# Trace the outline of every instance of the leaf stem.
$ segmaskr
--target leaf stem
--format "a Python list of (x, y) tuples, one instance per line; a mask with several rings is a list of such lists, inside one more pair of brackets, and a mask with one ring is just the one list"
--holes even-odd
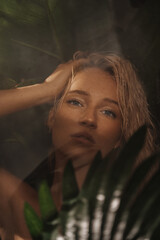
[(53, 41), (55, 41), (57, 46), (58, 51), (60, 56), (60, 59), (63, 60), (64, 58), (60, 42), (59, 41), (59, 40), (56, 28), (55, 21), (54, 17), (49, 6), (48, 1), (49, 0), (44, 1), (46, 2), (46, 8), (48, 16), (49, 22), (50, 22), (50, 26), (51, 28)]
[(61, 60), (61, 58), (57, 55), (48, 51), (42, 49), (37, 47), (24, 42), (13, 39), (10, 40), (16, 43), (26, 47), (31, 48), (38, 51), (46, 54), (53, 57), (58, 58), (56, 59)]

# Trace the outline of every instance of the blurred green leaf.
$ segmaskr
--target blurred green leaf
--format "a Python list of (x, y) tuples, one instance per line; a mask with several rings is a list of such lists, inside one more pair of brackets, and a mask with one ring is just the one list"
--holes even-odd
[(151, 240), (158, 240), (160, 235), (160, 223), (153, 231), (151, 234), (150, 239)]
[[(116, 197), (116, 201), (119, 202), (122, 191), (129, 177), (134, 164), (135, 160), (143, 145), (145, 140), (146, 132), (146, 126), (143, 126), (139, 129), (138, 129), (125, 145), (120, 154), (114, 162), (110, 169), (108, 173), (108, 175), (104, 176), (104, 184), (103, 188), (104, 190), (104, 194), (106, 197), (103, 206), (103, 216), (101, 230), (101, 238), (103, 235), (104, 230), (106, 223), (107, 225), (107, 215), (111, 203)], [(111, 232), (111, 227), (110, 230)]]
[[(102, 158), (100, 150), (96, 155), (94, 159), (88, 172), (84, 182), (81, 190), (81, 195), (82, 193), (83, 197), (87, 197), (87, 196), (89, 197), (90, 193), (94, 195), (93, 190), (97, 191), (96, 190), (96, 186), (93, 183), (93, 182), (95, 178), (96, 177), (94, 177), (97, 171), (101, 165), (102, 163)], [(98, 187), (100, 183), (99, 179), (96, 179), (98, 180), (94, 183), (97, 184), (98, 184), (97, 189)], [(92, 199), (93, 196), (90, 197)], [(99, 173), (98, 174), (99, 176)]]
[(126, 212), (130, 206), (130, 205), (134, 198), (137, 194), (137, 191), (139, 191), (139, 187), (144, 181), (148, 175), (150, 171), (150, 170), (155, 164), (159, 156), (159, 155), (156, 154), (156, 155), (150, 157), (141, 163), (136, 169), (129, 180), (128, 180), (127, 184), (124, 189), (121, 199), (120, 205), (117, 211), (112, 229), (111, 236), (114, 236), (115, 233), (121, 218)]
[(9, 0), (1, 0), (0, 5), (0, 16), (4, 18), (12, 24), (32, 25), (35, 24), (39, 23), (44, 24), (44, 22), (45, 12), (42, 4), (39, 4), (40, 2), (39, 3), (32, 0), (24, 1), (26, 0), (17, 1), (19, 0), (13, 0), (15, 1)]
[[(60, 213), (60, 217), (61, 225), (62, 229), (61, 229), (63, 234), (66, 234), (66, 231), (68, 231), (68, 228), (73, 231), (75, 223), (75, 216), (74, 218), (75, 210), (75, 205), (77, 201), (77, 196), (78, 198), (79, 191), (77, 183), (75, 176), (74, 169), (71, 161), (69, 160), (66, 165), (63, 176), (62, 188), (63, 198), (62, 209)], [(69, 227), (68, 225), (69, 222)]]
[(15, 80), (11, 78), (6, 77), (2, 74), (0, 72), (0, 89), (7, 89), (15, 87), (17, 83), (16, 80)]
[(51, 233), (49, 232), (43, 232), (42, 236), (43, 240), (50, 240), (51, 238)]
[(75, 198), (77, 198), (77, 197), (79, 193), (79, 191), (77, 183), (75, 176), (75, 174), (73, 166), (71, 161), (69, 160), (64, 170), (63, 179), (62, 187), (63, 199), (63, 203), (67, 202)]
[(42, 221), (39, 217), (35, 212), (31, 206), (27, 203), (25, 203), (24, 208), (24, 214), (26, 223), (28, 227), (30, 233), (33, 238), (33, 239), (38, 240), (42, 239), (42, 237), (43, 225)]
[[(135, 240), (140, 237), (147, 235), (150, 235), (155, 228), (160, 225), (160, 210), (159, 206), (160, 200), (160, 189), (157, 189), (157, 193), (158, 195), (152, 202), (147, 210), (147, 211), (144, 212), (144, 215), (142, 220), (140, 224), (139, 225), (139, 229), (137, 233), (135, 235), (133, 239)], [(154, 222), (153, 220), (154, 218)]]
[[(145, 214), (148, 210), (155, 199), (159, 192), (157, 190), (159, 189), (160, 175), (159, 171), (157, 171), (152, 177), (143, 190), (141, 190), (141, 191), (131, 206), (130, 209), (126, 226), (124, 233), (124, 238), (126, 238), (129, 233), (134, 227), (134, 225), (137, 225), (136, 229), (138, 230), (139, 225)], [(137, 224), (138, 221), (138, 226)], [(149, 215), (148, 217), (150, 217)]]
[(77, 231), (77, 235), (78, 233), (80, 239), (84, 239), (88, 237), (89, 229), (89, 211), (88, 200), (84, 198), (80, 197), (79, 196), (77, 203), (76, 202), (75, 212), (75, 216), (74, 216), (76, 220)]
[[(147, 238), (155, 239), (153, 237), (158, 236), (158, 227), (160, 224), (160, 210), (159, 206), (160, 198), (160, 190), (159, 186), (160, 178), (160, 174), (159, 169), (148, 178), (151, 169), (155, 168), (156, 165), (160, 158), (159, 153), (152, 156), (146, 159), (133, 171), (134, 161), (142, 147), (145, 140), (146, 128), (142, 126), (130, 139), (116, 160), (113, 161), (113, 152), (103, 159), (102, 158), (100, 152), (97, 153), (89, 171), (80, 193), (79, 194), (77, 183), (75, 178), (74, 171), (71, 161), (68, 162), (64, 171), (63, 182), (63, 200), (62, 207), (59, 214), (57, 213), (52, 221), (44, 220), (44, 227), (48, 224), (50, 228), (43, 228), (42, 232), (43, 240), (59, 239), (88, 240), (96, 239), (107, 240), (117, 239), (122, 240), (130, 239), (134, 240)], [(52, 206), (51, 209), (48, 208), (47, 213), (52, 212)], [(43, 191), (44, 196), (48, 194)], [(49, 199), (51, 200), (51, 195)]]
[(58, 213), (55, 205), (49, 188), (46, 181), (43, 181), (40, 185), (38, 193), (39, 197), (39, 201), (40, 209), (43, 221), (48, 221), (52, 220), (57, 217), (57, 215)]
[(57, 55), (51, 52), (45, 50), (32, 45), (24, 42), (19, 41), (12, 39), (11, 38), (12, 41), (23, 46), (33, 49), (40, 52), (45, 53), (45, 54), (56, 58), (60, 60), (61, 58)]
[(112, 157), (112, 153), (108, 156), (103, 159), (100, 152), (98, 152), (95, 157), (92, 163), (90, 170), (89, 170), (84, 183), (82, 189), (80, 193), (80, 196), (85, 197), (88, 202), (89, 223), (89, 236), (91, 237), (93, 229), (92, 228), (92, 224), (94, 217), (94, 213), (98, 203), (98, 198), (99, 194), (102, 195), (103, 195), (103, 190), (101, 194), (100, 186), (101, 188), (102, 186), (102, 180), (103, 180), (105, 175), (108, 174), (107, 167), (110, 161), (109, 162), (111, 155)]

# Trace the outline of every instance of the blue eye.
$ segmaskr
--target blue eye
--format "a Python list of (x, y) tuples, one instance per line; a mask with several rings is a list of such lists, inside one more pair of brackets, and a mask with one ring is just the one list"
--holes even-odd
[(109, 110), (102, 110), (101, 112), (105, 115), (110, 117), (111, 118), (116, 118), (116, 115), (113, 111)]
[(69, 103), (69, 104), (82, 107), (82, 105), (78, 100), (72, 99), (73, 100), (68, 100), (67, 103)]

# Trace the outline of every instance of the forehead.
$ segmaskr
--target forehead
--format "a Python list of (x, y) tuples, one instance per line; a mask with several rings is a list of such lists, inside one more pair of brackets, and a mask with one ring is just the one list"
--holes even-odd
[(90, 94), (95, 96), (108, 97), (113, 98), (111, 99), (117, 100), (117, 88), (116, 83), (112, 76), (108, 73), (98, 68), (92, 67), (94, 68), (87, 68), (82, 71), (77, 73), (73, 80), (69, 91), (80, 90), (86, 91)]

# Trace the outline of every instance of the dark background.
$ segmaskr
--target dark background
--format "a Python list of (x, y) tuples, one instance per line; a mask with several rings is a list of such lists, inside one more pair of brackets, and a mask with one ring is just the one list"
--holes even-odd
[[(146, 91), (147, 96), (153, 118), (157, 126), (157, 131), (159, 132), (158, 126), (160, 118), (159, 106), (160, 106), (160, 29), (160, 0), (154, 0), (66, 0), (0, 0), (0, 89), (5, 89), (42, 82), (56, 67), (60, 63), (70, 59), (75, 51), (79, 50), (95, 52), (96, 51), (120, 53), (131, 61), (135, 66)], [(3, 117), (0, 120), (0, 164), (18, 176), (23, 178), (40, 162), (47, 156), (51, 146), (51, 138), (46, 125), (48, 112), (50, 107), (49, 105), (40, 106)]]

